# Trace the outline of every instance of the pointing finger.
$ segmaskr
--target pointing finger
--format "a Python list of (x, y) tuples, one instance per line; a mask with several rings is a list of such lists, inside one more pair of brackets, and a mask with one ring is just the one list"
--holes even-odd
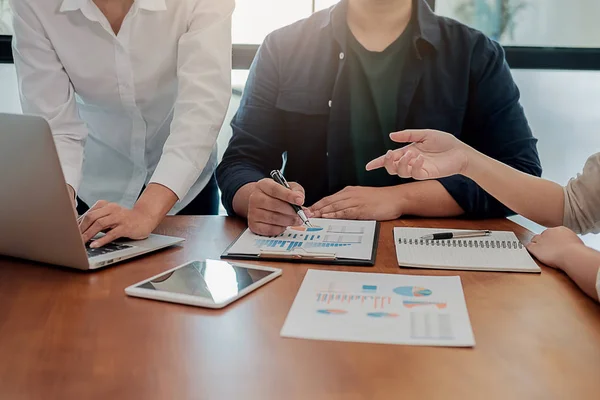
[(426, 130), (403, 130), (405, 131), (395, 132), (390, 134), (390, 138), (395, 142), (400, 143), (407, 143), (422, 142), (427, 137), (428, 131)]

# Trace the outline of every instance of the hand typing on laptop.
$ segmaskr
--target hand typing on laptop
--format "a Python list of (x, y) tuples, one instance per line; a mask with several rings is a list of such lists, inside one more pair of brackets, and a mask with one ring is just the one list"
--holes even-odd
[(177, 200), (176, 195), (166, 187), (156, 184), (150, 184), (132, 209), (127, 209), (115, 203), (111, 203), (102, 200), (97, 202), (79, 221), (79, 227), (85, 244), (102, 231), (107, 235), (91, 242), (90, 248), (99, 248), (121, 237), (137, 240), (146, 239), (158, 225)]
[[(96, 204), (92, 210), (78, 220), (74, 214), (76, 194), (75, 187), (68, 184), (62, 170), (49, 123), (41, 117), (26, 115), (12, 115), (0, 113), (0, 124), (2, 131), (0, 142), (0, 187), (12, 189), (3, 191), (0, 197), (0, 226), (10, 227), (0, 239), (0, 254), (40, 262), (84, 270), (92, 270), (116, 263), (180, 243), (184, 239), (149, 234), (171, 208), (175, 194), (159, 190), (151, 184), (132, 210), (124, 210), (120, 207), (104, 202)], [(148, 238), (140, 241), (125, 240), (113, 241), (119, 237), (128, 238)], [(108, 232), (108, 237), (94, 235), (103, 231)]]

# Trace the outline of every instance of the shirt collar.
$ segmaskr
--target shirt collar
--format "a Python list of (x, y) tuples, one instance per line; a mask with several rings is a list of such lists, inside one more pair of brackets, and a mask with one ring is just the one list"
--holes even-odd
[(88, 1), (89, 0), (63, 0), (60, 10), (60, 12), (74, 11), (83, 8), (84, 6)]
[[(167, 9), (166, 4), (166, 0), (135, 0), (135, 4), (138, 8), (150, 11), (163, 11)], [(75, 11), (81, 9), (91, 1), (89, 0), (63, 0), (60, 10), (60, 12)]]
[[(412, 18), (414, 33), (414, 42), (419, 55), (418, 42), (422, 40), (428, 43), (436, 50), (441, 46), (441, 35), (439, 23), (437, 15), (433, 12), (428, 4), (425, 0), (413, 0), (413, 14)], [(326, 17), (323, 23), (322, 28), (332, 27), (334, 33), (334, 37), (345, 47), (345, 33), (347, 29), (347, 24), (345, 18), (347, 10), (347, 0), (341, 0), (339, 3), (329, 9)]]
[(430, 44), (437, 50), (441, 44), (441, 33), (439, 17), (433, 12), (428, 3), (424, 0), (415, 0), (416, 4), (415, 10), (416, 14), (417, 30), (416, 29), (417, 39), (422, 39)]

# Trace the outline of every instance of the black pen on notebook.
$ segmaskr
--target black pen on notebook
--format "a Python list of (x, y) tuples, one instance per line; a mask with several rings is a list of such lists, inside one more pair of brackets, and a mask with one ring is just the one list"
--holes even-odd
[(479, 231), (469, 231), (451, 232), (447, 232), (424, 235), (419, 239), (423, 240), (443, 240), (459, 238), (469, 238), (489, 236), (493, 233), (489, 230), (481, 230)]
[[(278, 170), (274, 170), (270, 174), (273, 180), (286, 188), (292, 190), (282, 173)], [(294, 210), (306, 226), (312, 227), (312, 225), (301, 207), (297, 205), (290, 203)]]

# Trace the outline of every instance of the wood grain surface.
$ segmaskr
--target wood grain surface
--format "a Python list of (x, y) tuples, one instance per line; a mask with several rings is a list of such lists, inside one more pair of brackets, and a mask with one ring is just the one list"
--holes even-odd
[[(221, 311), (126, 297), (123, 288), (193, 259), (217, 258), (245, 226), (240, 220), (222, 217), (169, 217), (159, 228), (158, 233), (186, 237), (186, 244), (94, 272), (83, 272), (0, 258), (0, 399), (408, 399), (600, 399), (600, 307), (584, 295), (564, 274), (545, 267), (542, 274), (464, 272), (399, 269), (396, 263), (392, 226), (410, 226), (479, 229), (512, 230), (525, 244), (532, 234), (508, 220), (471, 221), (406, 219), (382, 224), (376, 267), (334, 267), (266, 262), (284, 269), (283, 276)], [(313, 341), (280, 338), (279, 332), (308, 268), (420, 275), (460, 275), (477, 344), (473, 349), (436, 348)]]

